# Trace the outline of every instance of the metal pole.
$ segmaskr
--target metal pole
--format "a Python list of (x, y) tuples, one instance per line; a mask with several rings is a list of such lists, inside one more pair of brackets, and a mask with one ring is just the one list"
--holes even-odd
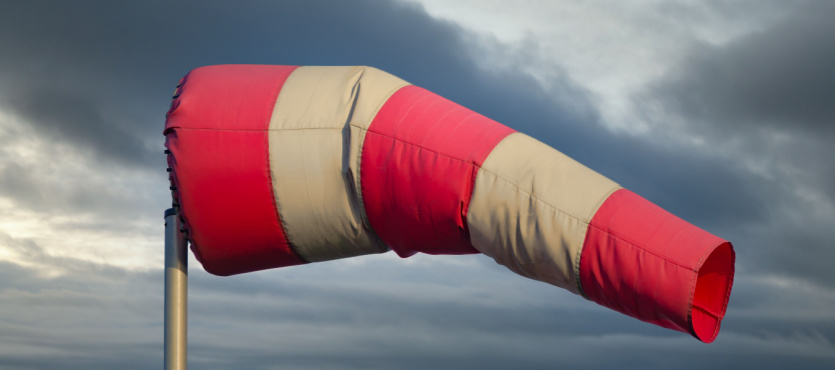
[(165, 300), (164, 329), (164, 361), (166, 370), (185, 370), (187, 366), (187, 248), (185, 236), (180, 230), (180, 220), (174, 208), (165, 210)]

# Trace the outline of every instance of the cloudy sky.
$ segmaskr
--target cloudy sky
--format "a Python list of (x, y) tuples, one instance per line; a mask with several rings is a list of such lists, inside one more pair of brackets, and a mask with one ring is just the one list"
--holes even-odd
[(485, 256), (397, 257), (392, 253), (222, 278), (209, 275), (190, 259), (189, 362), (194, 369), (342, 369), (673, 368), (832, 368), (835, 363), (835, 83), (835, 3), (819, 1), (427, 1), (363, 1), (181, 2), (149, 1), (2, 1), (0, 14), (0, 369), (158, 368), (162, 364), (163, 212), (169, 205), (162, 128), (170, 97), (179, 78), (193, 68), (211, 64), (369, 65), (383, 69), (543, 141), (694, 224), (733, 242), (737, 251), (736, 280), (722, 332), (712, 345), (631, 319), (554, 287), (514, 275)]

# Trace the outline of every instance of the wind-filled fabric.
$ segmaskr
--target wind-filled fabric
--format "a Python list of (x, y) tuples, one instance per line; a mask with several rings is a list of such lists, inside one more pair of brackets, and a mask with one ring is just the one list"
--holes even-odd
[(522, 276), (558, 286), (627, 315), (668, 328), (689, 333), (708, 343), (715, 339), (726, 310), (733, 280), (734, 256), (731, 244), (678, 218), (547, 145), (406, 81), (371, 67), (224, 65), (197, 68), (181, 79), (167, 116), (165, 131), (172, 192), (195, 256), (209, 273), (227, 275), (391, 251), (404, 258), (416, 254), (484, 254)]

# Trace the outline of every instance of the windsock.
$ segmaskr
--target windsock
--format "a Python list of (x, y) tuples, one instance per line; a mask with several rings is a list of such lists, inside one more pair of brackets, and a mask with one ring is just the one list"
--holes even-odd
[(731, 244), (684, 221), (545, 144), (392, 75), (371, 67), (221, 65), (196, 68), (180, 80), (167, 116), (165, 131), (172, 195), (193, 252), (208, 273), (224, 275), (393, 251), (403, 258), (416, 254), (485, 254), (520, 275), (560, 287), (626, 315), (667, 328), (688, 333), (707, 343), (716, 339), (731, 293), (735, 255)]

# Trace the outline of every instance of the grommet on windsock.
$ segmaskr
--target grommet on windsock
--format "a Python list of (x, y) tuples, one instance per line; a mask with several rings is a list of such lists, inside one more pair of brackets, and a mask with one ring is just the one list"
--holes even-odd
[(404, 258), (419, 252), (431, 254), (485, 254), (520, 275), (560, 287), (635, 318), (692, 335), (708, 343), (715, 339), (726, 310), (734, 274), (734, 253), (731, 244), (680, 219), (541, 142), (385, 72), (369, 67), (222, 65), (197, 68), (182, 78), (167, 115), (165, 132), (172, 186), (194, 254), (208, 272), (221, 276), (391, 251)]

